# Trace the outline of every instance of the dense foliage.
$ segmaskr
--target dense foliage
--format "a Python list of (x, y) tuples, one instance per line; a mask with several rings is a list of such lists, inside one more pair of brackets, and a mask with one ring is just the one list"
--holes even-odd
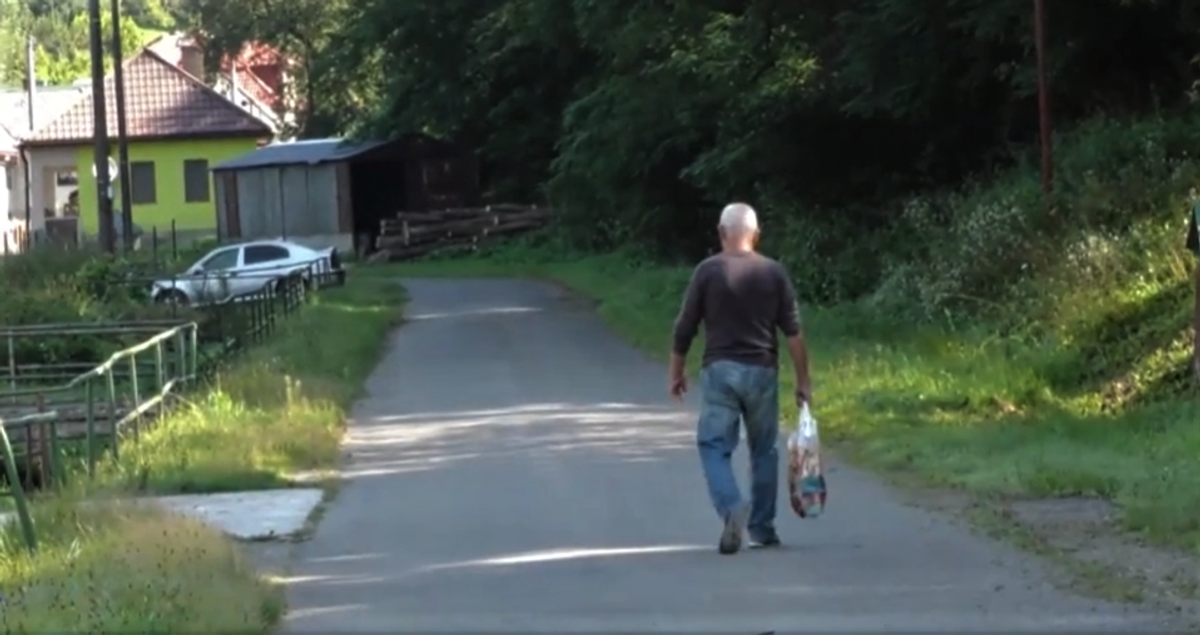
[[(128, 0), (124, 8), (143, 29), (177, 25), (204, 33), (214, 57), (254, 39), (274, 44), (299, 60), (296, 92), (306, 97), (305, 135), (381, 135), (418, 130), (457, 139), (481, 150), (492, 197), (513, 200), (549, 199), (559, 211), (561, 235), (572, 248), (601, 249), (634, 245), (657, 257), (695, 259), (711, 246), (713, 209), (731, 199), (747, 199), (763, 210), (771, 251), (800, 266), (805, 292), (814, 299), (836, 300), (872, 294), (919, 301), (926, 312), (992, 297), (1034, 273), (1061, 272), (1073, 245), (1150, 221), (1162, 230), (1191, 185), (1195, 126), (1190, 112), (1200, 43), (1200, 13), (1185, 0), (1109, 0), (1046, 3), (1053, 116), (1060, 138), (1058, 196), (1048, 203), (1039, 196), (1034, 171), (1024, 166), (1038, 140), (1032, 4), (975, 0), (851, 0), (798, 3), (774, 0), (460, 0), (399, 2), (388, 0)], [(0, 32), (17, 18), (74, 30), (82, 0), (0, 0)], [(49, 37), (41, 46), (65, 67), (71, 54), (53, 52)]]
[[(0, 0), (0, 86), (21, 86), (25, 84), (25, 62), (26, 36), (32, 34), (35, 39), (35, 68), (40, 84), (67, 85), (90, 76), (89, 31), (85, 0)], [(173, 28), (176, 20), (167, 11), (160, 0), (128, 0), (121, 3), (123, 13), (122, 26), (123, 50), (134, 51), (148, 41), (158, 31)], [(108, 0), (103, 0), (102, 27), (106, 34), (112, 29)], [(106, 68), (111, 68), (111, 48), (106, 41)]]
[[(576, 247), (602, 248), (637, 243), (664, 257), (696, 257), (711, 244), (712, 208), (729, 199), (748, 199), (761, 207), (771, 228), (788, 227), (792, 257), (829, 270), (808, 288), (826, 298), (860, 295), (880, 285), (896, 260), (915, 256), (892, 248), (922, 242), (899, 201), (1019, 162), (1036, 140), (1037, 118), (1031, 5), (977, 0), (862, 0), (800, 3), (777, 0), (492, 0), (311, 2), (188, 0), (195, 25), (223, 35), (226, 46), (251, 37), (275, 42), (305, 59), (307, 92), (315, 98), (307, 128), (311, 135), (347, 132), (376, 135), (417, 129), (459, 139), (482, 149), (495, 197), (551, 199), (562, 212), (565, 235)], [(1060, 129), (1101, 114), (1123, 118), (1178, 112), (1189, 104), (1200, 44), (1200, 22), (1192, 4), (1179, 0), (1103, 0), (1085, 3), (1047, 2), (1053, 114)], [(1021, 212), (1034, 229), (1046, 228), (1040, 201), (1021, 200), (1039, 209)], [(948, 222), (934, 205), (918, 220), (938, 228)]]

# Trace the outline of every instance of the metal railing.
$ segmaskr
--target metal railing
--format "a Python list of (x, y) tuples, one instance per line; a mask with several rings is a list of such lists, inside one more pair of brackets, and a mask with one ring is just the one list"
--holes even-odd
[[(0, 373), (9, 390), (0, 393), (0, 454), (27, 548), (36, 552), (37, 538), (27, 504), (28, 490), (55, 487), (68, 481), (70, 459), (83, 460), (88, 478), (95, 478), (97, 462), (107, 453), (119, 461), (123, 442), (139, 442), (144, 426), (169, 409), (172, 398), (207, 376), (235, 354), (263, 341), (281, 322), (304, 305), (309, 286), (302, 276), (289, 276), (256, 291), (190, 309), (187, 321), (154, 321), (117, 325), (58, 325), (0, 328), (8, 346), (7, 366)], [(75, 361), (22, 364), (22, 338), (53, 337), (127, 338), (142, 336), (142, 341), (114, 352), (98, 365)], [(76, 373), (83, 363), (90, 367)]]

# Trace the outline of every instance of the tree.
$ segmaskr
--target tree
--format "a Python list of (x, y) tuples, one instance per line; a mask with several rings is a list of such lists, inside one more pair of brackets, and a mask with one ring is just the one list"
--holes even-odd
[(0, 85), (19, 85), (25, 83), (25, 35), (32, 18), (27, 6), (20, 0), (0, 0)]
[[(90, 76), (91, 63), (88, 15), (84, 13), (76, 15), (67, 22), (52, 16), (34, 19), (31, 28), (36, 41), (35, 58), (36, 73), (40, 81), (55, 85), (67, 85)], [(150, 34), (142, 29), (130, 17), (122, 16), (121, 22), (123, 51), (127, 54), (138, 50), (147, 43)], [(106, 36), (103, 44), (105, 70), (112, 70), (112, 41)], [(106, 35), (111, 33), (111, 13), (105, 9), (101, 15), (102, 30)]]
[[(814, 256), (851, 249), (864, 250), (864, 261), (879, 261), (861, 235), (885, 236), (896, 224), (886, 203), (922, 190), (947, 186), (1019, 159), (1037, 131), (1029, 5), (979, 0), (605, 0), (443, 0), (439, 2), (275, 0), (172, 0), (174, 6), (210, 37), (215, 54), (237, 50), (245, 41), (262, 40), (290, 52), (302, 61), (301, 86), (309, 105), (305, 131), (310, 135), (344, 133), (380, 136), (419, 131), (454, 139), (479, 150), (494, 198), (552, 199), (566, 236), (585, 247), (608, 248), (635, 242), (660, 254), (696, 256), (710, 243), (711, 221), (696, 213), (734, 198), (763, 202), (779, 226), (801, 228)], [(1195, 77), (1200, 30), (1193, 3), (1182, 0), (1099, 0), (1087, 3), (1049, 3), (1051, 78), (1056, 119), (1069, 122), (1103, 112), (1126, 115), (1185, 105)], [(872, 267), (868, 262), (858, 280), (869, 286)]]
[(323, 119), (312, 115), (327, 112), (325, 92), (318, 90), (320, 84), (319, 69), (327, 55), (335, 55), (334, 38), (347, 10), (347, 0), (178, 0), (177, 11), (186, 26), (203, 34), (210, 68), (216, 67), (224, 56), (237, 53), (249, 42), (261, 42), (274, 46), (288, 57), (299, 61), (297, 88), (305, 106), (303, 131), (310, 135), (325, 132), (314, 128)]

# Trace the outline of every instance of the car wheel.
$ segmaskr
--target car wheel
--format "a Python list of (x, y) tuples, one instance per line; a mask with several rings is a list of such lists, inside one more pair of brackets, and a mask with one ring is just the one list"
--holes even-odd
[(172, 305), (185, 305), (189, 304), (189, 298), (181, 291), (172, 289), (164, 291), (155, 296), (155, 302), (159, 304)]

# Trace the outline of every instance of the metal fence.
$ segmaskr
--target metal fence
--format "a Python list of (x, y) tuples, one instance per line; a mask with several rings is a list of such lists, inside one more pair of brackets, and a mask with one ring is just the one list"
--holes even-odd
[[(0, 335), (7, 344), (7, 363), (0, 376), (8, 390), (0, 392), (0, 454), (27, 548), (37, 551), (37, 535), (26, 503), (29, 490), (57, 488), (82, 471), (89, 479), (95, 476), (97, 463), (106, 456), (119, 460), (122, 444), (139, 442), (143, 431), (179, 401), (178, 396), (212, 373), (232, 355), (262, 341), (287, 317), (302, 307), (311, 286), (303, 275), (291, 275), (256, 291), (197, 307), (180, 307), (192, 313), (177, 319), (106, 325), (69, 324), (0, 328)], [(137, 343), (123, 346), (96, 364), (76, 361), (23, 363), (21, 351), (34, 350), (27, 343), (51, 339), (62, 342), (72, 338), (99, 338), (121, 344), (135, 338)]]
[[(42, 250), (71, 250), (95, 248), (99, 245), (98, 236), (81, 231), (77, 217), (62, 218), (47, 218), (45, 230), (29, 232), (22, 221), (10, 220), (7, 230), (0, 229), (0, 255), (7, 256)], [(217, 245), (220, 241), (215, 228), (203, 229), (178, 227), (174, 219), (164, 226), (153, 225), (146, 228), (136, 224), (132, 251), (151, 254), (156, 260), (177, 258), (198, 243)], [(123, 251), (123, 242), (118, 235), (118, 251)]]

